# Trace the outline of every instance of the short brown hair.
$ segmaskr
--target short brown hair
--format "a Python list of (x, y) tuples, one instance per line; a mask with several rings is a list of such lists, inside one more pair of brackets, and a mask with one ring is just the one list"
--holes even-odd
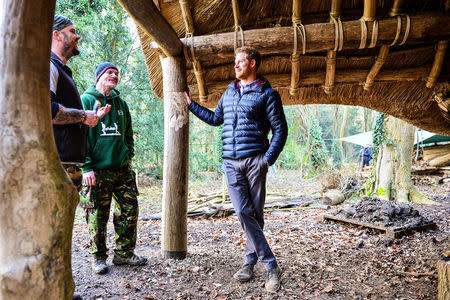
[(242, 46), (244, 47), (240, 47), (235, 50), (235, 55), (239, 54), (237, 53), (242, 53), (246, 54), (246, 58), (250, 61), (253, 59), (255, 60), (256, 64), (255, 63), (256, 71), (257, 71), (260, 65), (261, 61), (261, 56), (259, 52), (259, 51), (252, 47), (246, 46)]

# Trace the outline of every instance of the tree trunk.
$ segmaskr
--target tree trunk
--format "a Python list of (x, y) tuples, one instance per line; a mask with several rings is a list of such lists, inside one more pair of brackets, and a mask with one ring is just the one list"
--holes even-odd
[(447, 261), (441, 260), (437, 263), (438, 277), (438, 300), (446, 300), (450, 299), (450, 261)]
[[(343, 118), (342, 121), (340, 131), (340, 139), (342, 139), (344, 136), (345, 132), (345, 128), (347, 119), (348, 111), (348, 106), (344, 106)], [(343, 147), (343, 142), (342, 140), (339, 141), (340, 145), (341, 151), (343, 157), (345, 157), (345, 153)]]
[(61, 166), (57, 153), (52, 132), (49, 98), (49, 78), (50, 34), (55, 4), (55, 0), (33, 1), (2, 0), (0, 10), (0, 189), (1, 194), (0, 205), (0, 299), (71, 299), (74, 288), (71, 270), (71, 243), (74, 214), (78, 200), (78, 196), (74, 187)]
[(391, 116), (386, 119), (387, 134), (392, 143), (385, 143), (381, 148), (378, 154), (376, 167), (375, 182), (375, 191), (381, 197), (390, 200), (402, 202), (432, 203), (427, 198), (416, 189), (413, 185), (411, 177), (411, 163), (414, 139), (414, 127), (407, 123)]

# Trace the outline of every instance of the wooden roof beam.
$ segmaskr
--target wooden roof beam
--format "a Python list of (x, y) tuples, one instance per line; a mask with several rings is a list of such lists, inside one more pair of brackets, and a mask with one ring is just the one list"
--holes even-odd
[(163, 51), (166, 56), (181, 56), (183, 53), (183, 45), (179, 39), (175, 31), (161, 14), (153, 1), (143, 0), (117, 0), (139, 26), (159, 45), (158, 47)]
[[(245, 31), (245, 45), (255, 47), (263, 54), (291, 54), (294, 45), (293, 32), (293, 27), (273, 27), (275, 28), (258, 29)], [(443, 13), (429, 13), (425, 14), (411, 15), (411, 28), (405, 44), (418, 44), (426, 41), (431, 42), (450, 38), (450, 16)], [(182, 39), (182, 42), (189, 48), (194, 42), (194, 50), (196, 55), (202, 59), (208, 59), (220, 57), (230, 57), (234, 56), (234, 32), (224, 33), (201, 36), (197, 36), (192, 39)], [(305, 25), (306, 37), (306, 53), (314, 53), (335, 49), (335, 40), (334, 25), (329, 23), (317, 23)], [(360, 44), (361, 26), (360, 20), (342, 22), (344, 34), (344, 41), (345, 49), (358, 49)], [(390, 44), (395, 39), (397, 28), (397, 17), (392, 17), (380, 20), (379, 19), (378, 44)], [(404, 35), (405, 28), (402, 26), (400, 38)], [(159, 48), (157, 44), (152, 43), (152, 48)], [(368, 33), (370, 37), (372, 28), (369, 26)]]

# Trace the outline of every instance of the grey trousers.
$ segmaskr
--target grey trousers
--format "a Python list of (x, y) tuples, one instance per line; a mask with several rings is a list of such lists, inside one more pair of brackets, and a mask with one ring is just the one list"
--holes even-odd
[(258, 259), (262, 262), (266, 269), (270, 270), (277, 267), (276, 259), (268, 244), (263, 232), (264, 224), (264, 217), (263, 212), (265, 201), (266, 183), (266, 179), (268, 168), (266, 163), (263, 158), (264, 154), (241, 159), (224, 159), (223, 166), (223, 170), (226, 175), (228, 191), (234, 208), (246, 236), (246, 242), (245, 257), (246, 263), (254, 265)]

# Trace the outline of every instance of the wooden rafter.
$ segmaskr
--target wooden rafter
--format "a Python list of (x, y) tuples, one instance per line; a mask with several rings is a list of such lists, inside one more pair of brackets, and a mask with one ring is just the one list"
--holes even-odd
[(122, 6), (134, 20), (159, 46), (166, 56), (181, 56), (183, 52), (183, 45), (179, 39), (175, 31), (161, 14), (156, 6), (152, 1), (140, 0), (118, 0)]
[(447, 49), (448, 41), (446, 40), (444, 41), (440, 41), (438, 42), (435, 56), (432, 68), (428, 77), (426, 85), (427, 88), (432, 88), (436, 82), (439, 76), (444, 62), (446, 50)]
[[(411, 15), (411, 24), (417, 24), (411, 27), (406, 44), (416, 44), (425, 41), (429, 42), (443, 40), (450, 38), (450, 16), (442, 13), (428, 13), (424, 14)], [(262, 54), (289, 54), (293, 46), (293, 31), (292, 27), (273, 27), (275, 28), (258, 29), (245, 31), (246, 45), (257, 47)], [(234, 55), (233, 32), (228, 33), (214, 34), (194, 37), (193, 41), (189, 39), (182, 39), (182, 42), (189, 47), (194, 43), (194, 51), (198, 57), (208, 59), (212, 57), (230, 57)], [(335, 42), (334, 25), (327, 23), (305, 24), (305, 28), (307, 39), (307, 44), (306, 53), (313, 53), (335, 49)], [(360, 20), (348, 21), (342, 23), (345, 34), (344, 41), (346, 49), (357, 49), (360, 44)], [(377, 39), (379, 44), (389, 44), (395, 39), (397, 24), (397, 17), (379, 20), (379, 30)], [(159, 48), (157, 44), (152, 43), (152, 48)], [(370, 27), (368, 33), (371, 34)]]
[[(203, 102), (207, 101), (207, 93), (203, 69), (201, 63), (197, 58), (193, 49), (190, 48), (193, 68), (196, 79), (198, 85), (199, 95), (199, 101)], [(179, 2), (185, 24), (186, 36), (193, 38), (195, 29), (195, 27), (190, 7), (190, 0), (179, 0)]]
[[(292, 64), (291, 69), (291, 78), (290, 95), (294, 96), (297, 95), (300, 77), (300, 54), (297, 50), (298, 39), (296, 37), (298, 36), (298, 32), (302, 27), (296, 28), (301, 25), (301, 14), (302, 0), (293, 0), (293, 5), (292, 12), (293, 10), (292, 20), (295, 33), (294, 42), (295, 43), (294, 47), (294, 51), (291, 57)], [(304, 47), (303, 43), (306, 39), (306, 36), (302, 41), (302, 46)]]
[(368, 74), (365, 81), (364, 86), (364, 90), (369, 91), (370, 91), (371, 88), (376, 77), (384, 63), (385, 62), (389, 52), (389, 47), (388, 45), (384, 45), (380, 47), (380, 51), (379, 54), (376, 59), (374, 64)]
[[(363, 87), (365, 91), (370, 91), (375, 78), (383, 65), (389, 52), (389, 45), (381, 45), (379, 54), (376, 59), (374, 64), (369, 72), (367, 76)], [(374, 21), (376, 20), (376, 0), (365, 0), (364, 4), (365, 4), (363, 20)]]
[[(336, 62), (336, 58), (337, 54), (335, 50), (328, 50), (327, 54), (326, 65), (326, 75), (325, 79), (324, 92), (327, 94), (331, 94), (334, 84), (335, 76)], [(341, 0), (333, 0), (330, 12), (330, 21), (335, 20), (340, 18), (341, 10)], [(335, 30), (339, 30), (339, 26), (335, 26)]]

